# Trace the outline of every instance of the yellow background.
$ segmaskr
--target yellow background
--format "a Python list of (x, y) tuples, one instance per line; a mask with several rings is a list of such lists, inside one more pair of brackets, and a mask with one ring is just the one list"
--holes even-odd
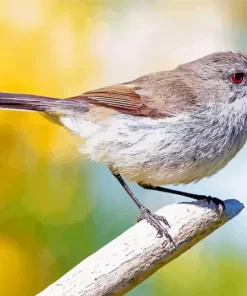
[[(243, 1), (127, 1), (27, 0), (0, 0), (0, 91), (36, 94), (63, 98), (79, 94), (87, 90), (128, 80), (147, 73), (173, 67), (178, 64), (217, 50), (234, 49), (246, 49), (246, 17), (247, 7)], [(135, 223), (137, 210), (105, 168), (85, 161), (76, 150), (80, 140), (63, 129), (47, 121), (40, 114), (11, 111), (0, 111), (0, 296), (30, 296), (42, 290), (82, 260)], [(225, 226), (224, 231), (214, 235), (157, 273), (129, 295), (199, 295), (247, 295), (246, 231), (246, 220), (237, 220), (229, 226)], [(174, 202), (175, 197), (145, 193), (138, 188), (134, 187), (136, 193), (143, 196), (142, 200), (154, 210), (168, 202)], [(212, 181), (196, 188), (222, 195), (227, 193)], [(231, 172), (227, 171), (224, 180), (237, 171), (236, 167)], [(246, 198), (243, 190), (239, 190), (238, 197)], [(244, 175), (246, 167), (241, 167), (240, 172)], [(237, 186), (231, 183), (235, 195)]]

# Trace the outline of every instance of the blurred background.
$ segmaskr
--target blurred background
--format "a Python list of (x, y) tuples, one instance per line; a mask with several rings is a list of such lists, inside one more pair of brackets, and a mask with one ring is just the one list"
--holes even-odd
[[(247, 50), (247, 1), (193, 1), (117, 0), (113, 1), (45, 0), (0, 0), (0, 91), (29, 93), (63, 98), (79, 94), (87, 90), (130, 80), (146, 73), (173, 68), (177, 65), (216, 51), (227, 50)], [(0, 110), (0, 296), (32, 296), (52, 283), (86, 257), (113, 239), (135, 223), (138, 210), (105, 166), (88, 162), (76, 151), (80, 140), (62, 128), (52, 124), (38, 114)], [(128, 294), (132, 296), (170, 295), (174, 296), (247, 295), (247, 213), (245, 209), (239, 216), (161, 270)], [(215, 176), (194, 185), (179, 186), (179, 189), (224, 198), (237, 198), (247, 204), (247, 147), (245, 147), (227, 167)], [(153, 211), (167, 204), (186, 200), (172, 195), (145, 191), (134, 184), (129, 185), (144, 204)]]

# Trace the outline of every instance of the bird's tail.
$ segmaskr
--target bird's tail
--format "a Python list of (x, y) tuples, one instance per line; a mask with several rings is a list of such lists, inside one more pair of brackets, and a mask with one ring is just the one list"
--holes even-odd
[(61, 112), (62, 113), (67, 110), (75, 108), (75, 102), (72, 100), (65, 100), (54, 98), (26, 94), (10, 93), (4, 93), (0, 92), (0, 109), (20, 110), (33, 111), (53, 113)]
[(88, 110), (85, 105), (81, 101), (70, 99), (61, 99), (42, 96), (31, 95), (27, 94), (11, 93), (4, 93), (0, 92), (0, 109), (11, 110), (19, 110), (40, 112), (45, 118), (57, 124), (61, 125), (60, 118), (61, 115), (68, 115), (82, 113)]

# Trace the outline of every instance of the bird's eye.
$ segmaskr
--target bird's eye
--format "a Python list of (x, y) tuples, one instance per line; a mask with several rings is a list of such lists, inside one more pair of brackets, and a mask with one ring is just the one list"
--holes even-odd
[(245, 74), (240, 72), (241, 73), (235, 73), (235, 74), (231, 76), (231, 79), (234, 84), (241, 84), (245, 76)]

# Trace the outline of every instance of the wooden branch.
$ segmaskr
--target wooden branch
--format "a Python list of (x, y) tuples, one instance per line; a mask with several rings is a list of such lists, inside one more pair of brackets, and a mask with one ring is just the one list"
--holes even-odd
[[(208, 206), (207, 202), (180, 203), (167, 206), (159, 210), (157, 214), (165, 216), (172, 227), (168, 230), (178, 248), (175, 248), (165, 237), (161, 238), (157, 237), (157, 231), (144, 220), (135, 225), (111, 242), (87, 258), (75, 267), (53, 284), (36, 296), (80, 296), (122, 295), (129, 291), (151, 275), (160, 268), (174, 259), (179, 256), (198, 242), (228, 221), (240, 213), (245, 206), (237, 200), (225, 200), (226, 208), (223, 217), (219, 218), (212, 203)], [(77, 242), (83, 244), (83, 239), (79, 238)]]

